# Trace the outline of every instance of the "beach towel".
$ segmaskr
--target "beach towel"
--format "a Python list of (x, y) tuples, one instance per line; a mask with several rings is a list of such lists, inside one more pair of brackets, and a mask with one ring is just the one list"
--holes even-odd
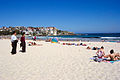
[(120, 60), (115, 60), (117, 61), (105, 61), (103, 62), (109, 63), (120, 62)]
[(102, 62), (109, 63), (120, 62), (120, 60), (112, 61), (108, 61), (107, 58), (103, 58), (93, 57), (94, 58), (89, 58), (92, 60), (96, 62)]
[(93, 57), (94, 58), (89, 58), (92, 60), (96, 62), (101, 62), (105, 60), (107, 60), (107, 58), (103, 58)]

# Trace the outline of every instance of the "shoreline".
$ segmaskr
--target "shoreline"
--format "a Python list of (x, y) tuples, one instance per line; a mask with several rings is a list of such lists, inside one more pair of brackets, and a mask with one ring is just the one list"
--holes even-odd
[[(85, 39), (80, 39), (74, 38), (76, 39), (72, 38), (74, 39), (68, 38), (67, 39), (65, 38), (59, 39), (58, 37), (59, 41), (66, 41), (70, 42), (68, 41), (76, 42), (74, 41), (83, 42), (109, 42), (120, 43), (120, 40), (99, 40), (95, 39), (95, 40), (91, 38)], [(35, 40), (40, 41), (45, 41), (49, 39), (51, 39), (51, 37), (49, 38), (38, 38)], [(11, 37), (6, 36), (2, 36), (2, 38), (0, 35), (0, 39), (10, 39)], [(34, 40), (32, 38), (30, 39), (31, 38), (26, 38), (26, 40)], [(20, 37), (17, 38), (20, 39)]]

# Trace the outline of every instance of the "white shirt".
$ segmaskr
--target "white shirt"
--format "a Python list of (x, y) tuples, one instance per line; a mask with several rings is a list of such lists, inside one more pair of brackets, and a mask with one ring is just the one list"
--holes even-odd
[(14, 35), (12, 35), (11, 38), (11, 42), (14, 42), (12, 41), (17, 40), (17, 37)]

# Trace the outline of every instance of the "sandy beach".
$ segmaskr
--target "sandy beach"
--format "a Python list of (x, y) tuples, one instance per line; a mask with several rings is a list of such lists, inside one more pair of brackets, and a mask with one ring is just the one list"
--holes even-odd
[[(1, 43), (0, 50), (0, 80), (119, 80), (120, 76), (120, 62), (110, 63), (100, 62), (102, 63), (95, 62), (93, 61), (91, 62), (90, 58), (95, 55), (96, 51), (92, 50), (87, 50), (86, 47), (88, 46), (76, 46), (60, 45), (64, 42), (61, 42), (61, 44), (53, 44), (48, 42), (42, 41), (36, 41), (36, 43), (41, 44), (43, 45), (41, 46), (28, 46), (27, 44), (27, 51), (28, 52), (24, 53), (19, 52), (20, 48), (20, 41), (18, 44), (17, 50), (17, 54), (13, 55), (11, 55), (11, 48), (12, 48), (10, 44), (11, 44), (10, 40), (6, 40), (0, 40), (0, 45)], [(82, 42), (85, 43), (90, 47), (97, 46), (99, 47), (104, 46), (105, 48), (105, 54), (108, 54), (111, 49), (114, 49), (115, 51), (120, 53), (120, 43), (104, 42)], [(26, 43), (29, 42), (27, 39)], [(78, 42), (73, 42), (76, 43), (80, 43)]]

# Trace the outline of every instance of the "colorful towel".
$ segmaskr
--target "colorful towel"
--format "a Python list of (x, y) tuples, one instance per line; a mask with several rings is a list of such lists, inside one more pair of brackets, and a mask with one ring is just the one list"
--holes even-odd
[(116, 62), (120, 62), (120, 60), (115, 60), (117, 61), (104, 61), (102, 62), (112, 63)]
[(96, 62), (104, 62), (109, 63), (120, 62), (120, 60), (112, 61), (107, 61), (107, 58), (101, 58), (103, 59), (96, 57), (92, 57), (94, 58), (89, 58), (92, 60)]

